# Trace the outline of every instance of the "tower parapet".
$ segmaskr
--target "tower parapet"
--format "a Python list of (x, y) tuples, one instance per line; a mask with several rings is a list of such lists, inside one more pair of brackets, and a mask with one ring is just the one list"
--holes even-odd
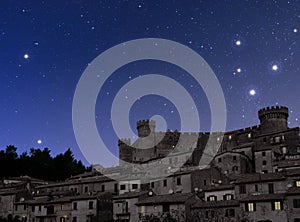
[(264, 132), (268, 132), (279, 131), (288, 129), (288, 120), (289, 112), (287, 107), (283, 106), (273, 106), (271, 107), (267, 107), (262, 109), (258, 111), (258, 116), (260, 121), (261, 129)]
[(153, 120), (141, 120), (137, 122), (137, 125), (138, 137), (148, 137), (146, 136), (150, 135), (150, 133), (155, 131), (156, 122)]

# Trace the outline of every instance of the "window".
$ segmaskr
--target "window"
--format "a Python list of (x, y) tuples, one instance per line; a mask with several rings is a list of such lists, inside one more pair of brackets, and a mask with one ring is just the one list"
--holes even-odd
[(73, 210), (77, 210), (77, 202), (73, 202)]
[(132, 189), (138, 189), (138, 184), (132, 184)]
[(177, 185), (181, 185), (181, 177), (177, 177)]
[(61, 204), (61, 210), (64, 210), (64, 206), (65, 205)]
[(223, 200), (233, 200), (234, 198), (235, 197), (231, 194), (226, 194), (223, 196)]
[(276, 202), (272, 202), (272, 210), (279, 210), (277, 211), (282, 210), (282, 202), (280, 201), (274, 201)]
[(207, 197), (207, 201), (217, 201), (217, 196), (212, 195)]
[(262, 156), (266, 156), (266, 152), (264, 150), (262, 153)]
[(264, 174), (267, 174), (268, 172), (268, 170), (262, 170), (263, 175)]
[(84, 187), (84, 192), (87, 193), (88, 191), (88, 187), (86, 187), (88, 186)]
[(94, 207), (94, 202), (93, 201), (89, 201), (89, 209), (93, 209)]
[(167, 179), (164, 179), (163, 182), (163, 186), (166, 187), (167, 185)]
[(126, 189), (126, 185), (125, 184), (121, 184), (123, 185), (120, 185), (120, 190), (125, 190)]
[(225, 217), (235, 217), (235, 210), (233, 209), (226, 209), (225, 213)]
[(246, 186), (244, 185), (240, 185), (239, 190), (240, 190), (240, 194), (246, 194)]
[(18, 205), (15, 205), (15, 211), (18, 211)]
[(53, 215), (54, 213), (54, 207), (52, 204), (51, 206), (47, 206), (47, 209), (46, 214), (49, 215)]
[(128, 212), (128, 202), (124, 202), (126, 203), (123, 203), (122, 208), (123, 206), (123, 212), (126, 213)]
[(250, 134), (252, 133), (248, 133), (248, 135), (247, 135), (249, 139), (250, 139), (252, 135)]
[(234, 172), (238, 171), (238, 166), (233, 166), (232, 169), (233, 173)]
[(255, 184), (255, 192), (258, 192), (258, 186), (259, 185)]
[(170, 210), (170, 206), (167, 204), (163, 204), (163, 212), (169, 212)]
[(274, 185), (275, 184), (272, 183), (268, 184), (268, 186), (269, 194), (273, 194), (274, 192)]
[(35, 206), (32, 206), (32, 212), (35, 212)]
[(246, 203), (245, 208), (246, 208), (246, 212), (251, 212), (256, 211), (256, 204), (254, 203)]
[(287, 153), (287, 148), (286, 147), (282, 147), (282, 153), (285, 154)]
[(220, 158), (218, 158), (218, 162), (221, 163), (222, 161), (222, 159)]
[(296, 187), (300, 187), (300, 180), (299, 180), (297, 181), (296, 182)]
[(23, 206), (24, 211), (25, 210), (26, 210), (27, 207), (25, 203)]
[(40, 205), (38, 211), (40, 212), (41, 211), (41, 207)]
[(277, 135), (274, 139), (274, 143), (280, 143), (280, 137), (278, 136)]
[(300, 208), (300, 199), (294, 199), (293, 202), (293, 207), (296, 208)]
[(77, 222), (77, 217), (73, 217), (72, 220), (72, 222)]
[(232, 139), (232, 135), (229, 135), (228, 138), (230, 141)]
[(62, 217), (60, 217), (60, 222), (65, 222), (66, 220), (66, 218)]
[(300, 222), (300, 218), (294, 218), (294, 222)]
[(118, 193), (118, 184), (116, 182), (114, 185), (114, 193)]
[(101, 186), (101, 191), (104, 192), (105, 192), (105, 185), (103, 183)]
[(263, 166), (267, 165), (267, 161), (265, 160), (263, 160), (262, 165), (265, 165)]
[(233, 161), (236, 161), (236, 156), (233, 156)]
[(207, 185), (207, 181), (205, 180), (203, 180), (203, 185), (206, 186)]
[(151, 182), (151, 188), (154, 188), (155, 184), (154, 186), (154, 182)]

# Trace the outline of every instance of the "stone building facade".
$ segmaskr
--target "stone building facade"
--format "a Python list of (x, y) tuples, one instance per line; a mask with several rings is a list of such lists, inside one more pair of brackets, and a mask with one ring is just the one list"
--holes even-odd
[[(300, 222), (300, 151), (299, 128), (288, 128), (288, 117), (289, 113), (286, 107), (277, 106), (261, 109), (258, 113), (259, 125), (227, 132), (221, 140), (218, 133), (181, 133), (177, 131), (155, 132), (155, 122), (147, 120), (137, 122), (138, 139), (132, 142), (128, 139), (118, 141), (120, 159), (132, 163), (149, 163), (164, 157), (158, 170), (172, 172), (164, 178), (156, 177), (146, 184), (138, 176), (132, 175), (129, 180), (122, 170), (122, 160), (119, 167), (107, 168), (96, 167), (99, 171), (95, 170), (71, 177), (65, 181), (50, 183), (30, 178), (12, 178), (3, 180), (0, 189), (0, 214), (1, 218), (16, 217), (21, 221), (32, 221), (36, 222), (49, 221), (71, 222), (84, 221), (115, 221), (122, 222), (145, 221), (155, 218), (161, 220), (167, 218), (174, 221), (223, 221), (233, 222), (242, 221), (255, 222), (278, 221)], [(207, 167), (199, 166), (199, 161), (210, 136), (220, 147), (217, 153)], [(183, 148), (184, 152), (173, 152), (175, 147)], [(168, 166), (173, 164), (182, 166), (177, 169)], [(140, 146), (149, 148), (142, 150), (134, 148)], [(118, 181), (111, 179), (109, 175), (113, 175)], [(183, 135), (184, 140), (179, 139)]]

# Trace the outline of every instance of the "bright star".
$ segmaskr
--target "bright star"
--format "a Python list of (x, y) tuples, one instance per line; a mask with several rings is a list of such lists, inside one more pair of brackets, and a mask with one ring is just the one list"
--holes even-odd
[(29, 55), (28, 54), (24, 54), (23, 58), (24, 56), (24, 59), (28, 59), (29, 57)]
[(241, 41), (239, 40), (238, 40), (234, 43), (238, 46), (242, 45), (241, 44)]
[(42, 144), (42, 140), (40, 139), (38, 140), (37, 141), (38, 144)]
[(294, 33), (297, 33), (298, 31), (297, 27), (296, 29), (295, 27), (293, 30)]
[(274, 64), (273, 66), (272, 64), (272, 69), (273, 71), (277, 71), (278, 69), (278, 65)]
[(242, 70), (241, 68), (237, 68), (236, 70), (239, 74), (240, 72), (241, 74)]
[(254, 89), (250, 89), (252, 90), (249, 90), (249, 95), (254, 96), (256, 95), (256, 91)]

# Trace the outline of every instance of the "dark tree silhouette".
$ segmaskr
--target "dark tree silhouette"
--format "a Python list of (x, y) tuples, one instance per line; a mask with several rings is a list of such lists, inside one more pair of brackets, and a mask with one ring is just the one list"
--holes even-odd
[(51, 151), (47, 148), (42, 149), (44, 150), (31, 148), (29, 154), (26, 151), (19, 156), (17, 152), (17, 148), (13, 145), (9, 145), (6, 149), (0, 151), (0, 178), (5, 178), (14, 176), (18, 176), (27, 175), (36, 178), (53, 181), (59, 181), (64, 180), (72, 175), (80, 174), (88, 169), (83, 165), (81, 161), (77, 161), (74, 157), (72, 152), (70, 148), (66, 150), (64, 154), (59, 154), (54, 157), (51, 156)]

